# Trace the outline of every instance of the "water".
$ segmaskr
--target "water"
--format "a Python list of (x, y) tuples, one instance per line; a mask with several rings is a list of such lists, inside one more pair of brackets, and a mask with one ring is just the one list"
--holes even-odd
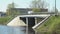
[(26, 27), (12, 27), (4, 26), (0, 26), (0, 34), (25, 34), (26, 33), (25, 28)]
[[(4, 26), (0, 25), (0, 34), (26, 34), (26, 27), (14, 27)], [(28, 34), (29, 33), (30, 34), (34, 34), (34, 30), (33, 32), (32, 28), (29, 28)]]
[(30, 27), (28, 27), (28, 34), (35, 34), (35, 31)]

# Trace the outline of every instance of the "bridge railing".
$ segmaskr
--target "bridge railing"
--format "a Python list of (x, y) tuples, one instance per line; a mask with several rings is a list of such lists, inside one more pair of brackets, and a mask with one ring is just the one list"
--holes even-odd
[(47, 17), (46, 18), (36, 25), (32, 27), (34, 30), (41, 25), (41, 24), (46, 22), (51, 15)]

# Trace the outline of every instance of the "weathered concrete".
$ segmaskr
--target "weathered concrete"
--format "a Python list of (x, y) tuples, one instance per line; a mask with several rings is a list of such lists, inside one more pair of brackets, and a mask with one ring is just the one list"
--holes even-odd
[[(31, 17), (37, 17), (44, 18), (51, 15), (47, 14), (49, 15), (45, 14), (47, 15), (41, 14), (43, 15), (20, 15), (13, 19), (12, 21), (7, 24), (7, 26), (26, 26), (26, 25), (23, 20), (20, 19), (20, 17), (30, 17), (29, 20), (32, 21), (34, 19), (32, 18), (31, 20)], [(29, 23), (30, 23), (30, 22), (29, 21)], [(29, 25), (29, 24), (28, 23), (28, 25)]]
[(10, 22), (6, 25), (8, 26), (26, 26), (26, 25), (22, 20), (21, 21), (19, 17), (14, 18), (11, 22)]
[(43, 20), (39, 23), (32, 27), (34, 30), (36, 28), (41, 24), (47, 20), (50, 16), (51, 15), (48, 16)]

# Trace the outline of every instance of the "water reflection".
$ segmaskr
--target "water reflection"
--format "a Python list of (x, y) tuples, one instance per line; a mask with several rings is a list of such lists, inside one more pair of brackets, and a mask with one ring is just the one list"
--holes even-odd
[(28, 34), (35, 34), (35, 31), (30, 27), (28, 27)]
[(0, 26), (0, 34), (26, 34), (25, 27), (12, 27), (4, 26)]
[[(0, 25), (0, 34), (26, 34), (26, 27), (14, 27), (4, 26)], [(28, 34), (34, 34), (34, 32), (32, 28), (30, 26), (28, 29)]]

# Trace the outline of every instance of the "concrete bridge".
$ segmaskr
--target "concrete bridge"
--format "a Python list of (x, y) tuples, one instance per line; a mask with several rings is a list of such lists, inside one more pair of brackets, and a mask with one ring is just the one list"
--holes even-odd
[[(41, 21), (43, 20), (44, 22), (47, 18), (48, 17), (51, 15), (49, 14), (50, 15), (46, 14), (42, 14), (40, 15), (20, 15), (16, 17), (10, 22), (6, 25), (9, 26), (26, 26), (26, 31), (28, 34), (28, 28), (30, 27), (33, 28), (31, 27), (36, 28), (39, 24), (43, 23)], [(46, 19), (45, 20), (45, 18), (46, 18)]]

